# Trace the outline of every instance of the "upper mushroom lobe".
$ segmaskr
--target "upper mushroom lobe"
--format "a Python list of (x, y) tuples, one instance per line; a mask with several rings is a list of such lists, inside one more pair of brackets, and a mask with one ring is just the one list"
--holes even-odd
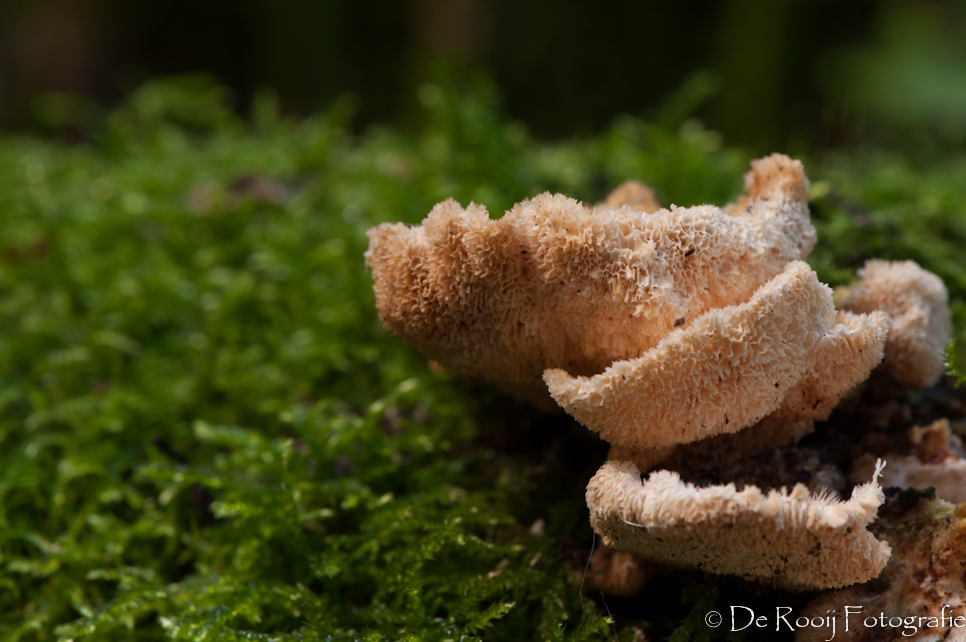
[(565, 196), (544, 194), (518, 204), (499, 220), (490, 220), (484, 207), (472, 203), (465, 209), (451, 199), (436, 206), (420, 226), (411, 228), (401, 224), (384, 224), (369, 230), (370, 246), (365, 257), (373, 275), (377, 309), (386, 327), (455, 374), (482, 378), (500, 389), (549, 409), (555, 407), (540, 377), (547, 368), (558, 368), (574, 375), (595, 375), (616, 361), (637, 358), (655, 346), (673, 330), (685, 327), (709, 310), (743, 303), (793, 261), (803, 259), (816, 243), (807, 208), (807, 180), (799, 162), (777, 154), (755, 162), (746, 180), (747, 195), (724, 210), (714, 206), (652, 210), (647, 195), (615, 195), (619, 208), (589, 207)]

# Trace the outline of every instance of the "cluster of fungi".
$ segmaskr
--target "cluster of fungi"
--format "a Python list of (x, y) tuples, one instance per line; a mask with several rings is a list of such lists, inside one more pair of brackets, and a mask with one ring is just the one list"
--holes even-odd
[[(625, 182), (602, 203), (591, 207), (561, 195), (544, 194), (522, 202), (495, 221), (481, 205), (440, 202), (419, 227), (387, 223), (371, 229), (367, 263), (372, 272), (378, 310), (385, 327), (456, 375), (479, 379), (547, 411), (561, 408), (611, 445), (608, 459), (588, 483), (586, 497), (592, 527), (604, 544), (595, 554), (590, 585), (606, 593), (629, 595), (639, 591), (653, 570), (669, 565), (738, 576), (787, 590), (827, 590), (808, 608), (818, 613), (860, 600), (926, 616), (948, 604), (966, 616), (966, 503), (966, 463), (959, 440), (946, 421), (912, 429), (902, 444), (880, 444), (853, 462), (850, 497), (825, 474), (790, 487), (723, 480), (705, 484), (687, 481), (689, 471), (798, 442), (864, 381), (914, 390), (934, 385), (943, 374), (943, 351), (952, 331), (947, 292), (941, 280), (912, 262), (868, 261), (854, 286), (834, 293), (804, 261), (818, 240), (808, 211), (808, 182), (800, 162), (777, 154), (753, 162), (745, 181), (745, 195), (725, 207), (660, 208), (651, 191), (639, 183)], [(883, 487), (934, 488), (898, 510), (887, 502)]]

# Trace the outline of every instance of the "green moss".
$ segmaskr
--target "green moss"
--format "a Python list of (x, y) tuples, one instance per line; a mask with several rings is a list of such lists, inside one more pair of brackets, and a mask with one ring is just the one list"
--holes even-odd
[[(305, 121), (280, 119), (270, 96), (262, 96), (249, 123), (225, 108), (218, 87), (190, 78), (152, 84), (135, 93), (87, 143), (71, 145), (7, 137), (0, 140), (0, 598), (0, 637), (11, 640), (456, 639), (587, 639), (611, 636), (612, 624), (590, 600), (582, 600), (559, 542), (569, 537), (590, 545), (581, 492), (586, 472), (561, 469), (571, 483), (548, 486), (527, 464), (496, 449), (490, 407), (457, 382), (428, 369), (423, 359), (381, 328), (363, 261), (366, 228), (385, 220), (417, 222), (443, 197), (483, 202), (495, 216), (520, 199), (550, 188), (594, 201), (628, 176), (649, 182), (666, 203), (725, 202), (738, 191), (747, 158), (718, 148), (716, 138), (693, 123), (655, 125), (626, 116), (599, 137), (546, 144), (496, 116), (485, 93), (429, 92), (428, 125), (418, 135), (378, 129), (356, 138), (347, 130), (348, 103)], [(952, 161), (927, 169), (863, 157), (837, 158), (809, 172), (833, 186), (815, 205), (823, 240), (815, 262), (826, 278), (843, 282), (866, 255), (916, 258), (948, 280), (962, 329), (966, 275), (955, 249), (963, 246), (965, 196)], [(546, 516), (545, 534), (530, 534), (531, 518)], [(515, 407), (526, 431), (540, 420)], [(856, 228), (853, 202), (870, 224)]]

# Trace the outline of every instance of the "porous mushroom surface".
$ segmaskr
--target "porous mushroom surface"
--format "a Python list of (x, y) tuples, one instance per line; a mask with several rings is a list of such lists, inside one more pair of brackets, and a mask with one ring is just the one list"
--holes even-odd
[[(720, 425), (715, 437), (671, 446), (652, 446), (648, 440), (637, 437), (638, 446), (614, 444), (608, 458), (634, 461), (643, 472), (659, 465), (679, 469), (695, 462), (703, 462), (793, 443), (813, 431), (814, 420), (825, 420), (837, 404), (856, 384), (866, 378), (873, 367), (881, 360), (887, 328), (886, 317), (881, 313), (858, 315), (836, 312), (834, 327), (823, 335), (814, 353), (809, 355), (810, 364), (796, 384), (784, 393), (780, 405), (755, 424), (738, 432), (722, 430), (731, 424)], [(618, 420), (618, 432), (622, 421), (632, 435), (638, 435), (643, 422), (637, 425), (634, 415)], [(645, 415), (654, 414), (641, 400), (639, 412)], [(600, 421), (590, 413), (584, 413), (595, 424)], [(562, 374), (558, 381), (566, 382), (569, 378)], [(741, 425), (736, 424), (731, 428), (740, 429)]]
[(881, 310), (889, 316), (890, 330), (885, 349), (885, 358), (880, 368), (886, 374), (899, 383), (912, 388), (928, 387), (936, 383), (944, 371), (944, 351), (952, 333), (951, 315), (948, 305), (948, 293), (941, 279), (912, 261), (895, 261), (870, 260), (858, 272), (860, 280), (849, 292), (843, 304), (844, 309), (859, 313)]
[(631, 552), (651, 561), (694, 567), (716, 574), (730, 574), (770, 582), (776, 586), (796, 590), (839, 587), (876, 578), (889, 558), (890, 548), (865, 528), (873, 521), (884, 494), (875, 480), (855, 488), (849, 501), (840, 501), (827, 496), (814, 496), (801, 484), (789, 491), (777, 490), (766, 492), (752, 485), (739, 490), (732, 484), (698, 488), (681, 480), (675, 472), (661, 470), (643, 479), (634, 463), (607, 461), (589, 483), (586, 494), (592, 526), (608, 547)]
[(454, 374), (482, 378), (500, 389), (546, 407), (553, 407), (540, 376), (548, 368), (560, 368), (574, 375), (595, 375), (616, 361), (639, 357), (675, 329), (686, 326), (708, 310), (743, 303), (791, 262), (805, 258), (816, 243), (807, 208), (807, 180), (799, 162), (777, 154), (754, 162), (745, 182), (748, 193), (742, 203), (726, 210), (710, 205), (643, 212), (626, 205), (616, 209), (589, 207), (562, 195), (542, 194), (517, 205), (498, 220), (490, 220), (484, 207), (472, 203), (465, 209), (451, 199), (437, 205), (419, 227), (385, 223), (370, 230), (366, 262), (372, 271), (377, 308), (385, 326)]
[(745, 428), (780, 408), (788, 420), (824, 418), (844, 394), (865, 378), (882, 357), (882, 347), (888, 328), (885, 315), (879, 312), (861, 316), (834, 313), (831, 289), (821, 283), (806, 263), (794, 260), (778, 275), (755, 292), (747, 303), (707, 311), (687, 327), (673, 332), (641, 357), (615, 363), (594, 377), (574, 377), (559, 369), (548, 369), (543, 375), (553, 398), (566, 411), (610, 443), (627, 448), (651, 448), (695, 441)]

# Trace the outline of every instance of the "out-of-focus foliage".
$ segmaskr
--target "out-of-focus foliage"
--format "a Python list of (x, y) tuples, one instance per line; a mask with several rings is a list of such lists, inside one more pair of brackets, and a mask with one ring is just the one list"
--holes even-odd
[[(496, 115), (485, 84), (461, 93), (433, 83), (419, 91), (430, 124), (416, 136), (381, 128), (356, 139), (346, 133), (349, 102), (302, 122), (281, 119), (271, 94), (261, 95), (248, 122), (224, 108), (219, 87), (195, 78), (146, 85), (108, 119), (91, 143), (72, 146), (13, 138), (0, 139), (0, 618), (0, 637), (9, 640), (73, 640), (606, 639), (613, 626), (588, 599), (583, 601), (560, 542), (568, 537), (590, 541), (581, 486), (538, 484), (490, 445), (484, 405), (381, 328), (363, 262), (366, 228), (383, 221), (418, 222), (443, 197), (484, 203), (495, 217), (514, 202), (551, 188), (593, 202), (626, 177), (651, 183), (665, 204), (723, 203), (737, 192), (747, 159), (728, 151), (681, 108), (705, 86), (700, 77), (652, 123), (625, 116), (600, 136), (545, 145)], [(866, 256), (915, 257), (948, 280), (962, 325), (966, 280), (954, 248), (962, 247), (965, 199), (953, 160), (934, 169), (908, 166), (900, 158), (860, 156), (807, 167), (817, 182), (814, 202), (821, 238), (815, 261), (824, 277), (841, 283)], [(531, 529), (528, 498), (538, 493), (547, 527)]]
[(957, 388), (966, 384), (966, 366), (962, 363), (962, 359), (960, 355), (957, 351), (955, 341), (950, 341), (946, 348), (946, 374), (953, 379), (954, 384)]
[(934, 146), (960, 145), (966, 141), (966, 39), (962, 36), (966, 25), (966, 8), (959, 2), (924, 2), (920, 3), (894, 3), (882, 12), (874, 39), (866, 45), (854, 45), (849, 49), (828, 57), (821, 69), (833, 105), (844, 111), (850, 127), (888, 142), (918, 149), (928, 149)]
[(0, 127), (81, 128), (101, 111), (95, 105), (118, 101), (117, 88), (133, 89), (138, 79), (202, 69), (227, 81), (239, 104), (247, 105), (256, 88), (267, 83), (276, 89), (287, 112), (312, 114), (346, 91), (359, 97), (354, 125), (418, 122), (417, 88), (431, 78), (432, 61), (443, 59), (463, 74), (484, 70), (500, 85), (507, 110), (543, 137), (566, 138), (577, 132), (603, 132), (617, 112), (651, 110), (691, 72), (711, 68), (723, 76), (721, 92), (703, 114), (716, 129), (765, 153), (791, 136), (812, 141), (822, 124), (826, 96), (817, 85), (816, 62), (826, 53), (862, 40), (879, 14), (895, 0), (789, 2), (766, 0), (590, 3), (583, 0), (286, 0), (282, 2), (235, 0), (228, 11), (223, 0), (174, 0), (138, 4), (122, 0), (8, 0), (0, 5)]

